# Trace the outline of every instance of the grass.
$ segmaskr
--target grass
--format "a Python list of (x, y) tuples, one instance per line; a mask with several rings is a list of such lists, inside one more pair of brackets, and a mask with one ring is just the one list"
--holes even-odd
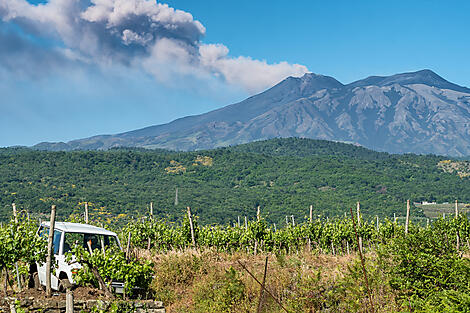
[[(211, 251), (190, 251), (188, 252), (171, 252), (167, 254), (146, 254), (155, 263), (156, 273), (152, 286), (158, 300), (164, 301), (168, 313), (199, 312), (257, 312), (261, 286), (238, 264), (239, 260), (261, 281), (263, 276), (265, 257), (269, 260), (266, 282), (267, 289), (291, 312), (364, 312), (368, 310), (368, 299), (357, 255), (318, 255), (306, 252), (292, 255), (277, 255), (270, 254), (254, 255), (242, 253), (229, 254)], [(374, 272), (373, 267), (369, 281), (373, 290), (376, 312), (396, 312), (394, 295), (379, 272)], [(284, 312), (271, 297), (265, 294), (262, 301), (262, 312)], [(370, 253), (367, 257), (372, 260), (375, 256)]]

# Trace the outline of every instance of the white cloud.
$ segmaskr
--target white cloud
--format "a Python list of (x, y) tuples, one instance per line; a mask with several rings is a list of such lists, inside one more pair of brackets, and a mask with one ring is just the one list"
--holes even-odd
[(242, 56), (235, 58), (228, 57), (229, 49), (221, 44), (204, 44), (199, 47), (201, 65), (205, 68), (224, 77), (226, 81), (232, 84), (239, 84), (251, 92), (255, 92), (271, 86), (275, 83), (280, 81), (288, 76), (301, 76), (309, 71), (305, 66), (297, 64), (290, 64), (286, 62), (282, 62), (275, 64), (269, 64), (265, 61), (255, 60), (249, 57)]
[(204, 44), (201, 40), (206, 31), (203, 25), (189, 13), (171, 8), (167, 5), (148, 0), (51, 0), (45, 4), (33, 5), (24, 0), (0, 0), (0, 19), (5, 23), (13, 23), (20, 26), (26, 34), (62, 42), (64, 47), (59, 47), (63, 53), (64, 59), (71, 58), (73, 62), (77, 61), (104, 66), (112, 66), (116, 64), (137, 67), (155, 76), (160, 82), (178, 82), (181, 76), (188, 76), (200, 79), (211, 79), (215, 77), (229, 84), (242, 87), (251, 92), (257, 92), (274, 84), (288, 76), (300, 76), (308, 71), (305, 66), (284, 62), (269, 64), (263, 60), (256, 60), (246, 56), (230, 57), (228, 48), (222, 44)]

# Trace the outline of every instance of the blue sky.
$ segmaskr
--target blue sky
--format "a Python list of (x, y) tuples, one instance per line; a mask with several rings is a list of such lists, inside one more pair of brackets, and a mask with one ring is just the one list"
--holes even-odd
[[(167, 122), (179, 117), (201, 113), (241, 100), (268, 87), (289, 75), (301, 75), (307, 71), (333, 76), (345, 84), (372, 75), (384, 75), (429, 68), (448, 80), (464, 86), (470, 86), (470, 20), (467, 15), (470, 10), (470, 2), (466, 1), (236, 1), (208, 1), (170, 0), (167, 7), (145, 0), (107, 0), (96, 2), (65, 0), (53, 0), (38, 7), (23, 0), (5, 0), (0, 3), (0, 146), (32, 145), (42, 141), (66, 141), (101, 134), (116, 133)], [(70, 20), (78, 15), (81, 21)]]

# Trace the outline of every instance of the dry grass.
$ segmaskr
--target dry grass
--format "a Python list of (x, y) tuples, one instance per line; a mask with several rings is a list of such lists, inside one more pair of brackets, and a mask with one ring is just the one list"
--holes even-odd
[[(152, 286), (156, 293), (156, 298), (163, 300), (169, 313), (176, 312), (256, 312), (259, 299), (260, 287), (238, 263), (240, 261), (261, 281), (263, 276), (265, 257), (269, 259), (266, 284), (269, 291), (287, 307), (290, 312), (365, 312), (369, 306), (367, 294), (357, 256), (353, 255), (336, 256), (321, 254), (304, 253), (285, 256), (277, 256), (273, 254), (254, 255), (243, 253), (228, 254), (209, 250), (203, 251), (194, 251), (172, 252), (164, 254), (153, 254), (141, 252), (140, 255), (152, 260), (155, 264), (156, 276)], [(394, 296), (379, 278), (380, 274), (374, 272), (370, 279), (378, 312), (395, 312)], [(269, 296), (264, 295), (262, 312), (284, 312)], [(235, 278), (230, 276), (231, 268), (236, 274)], [(367, 258), (374, 258), (372, 254)]]

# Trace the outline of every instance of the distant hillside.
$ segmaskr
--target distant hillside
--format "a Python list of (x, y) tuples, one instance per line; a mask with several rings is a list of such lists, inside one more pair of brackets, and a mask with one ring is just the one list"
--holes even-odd
[(115, 135), (102, 135), (61, 143), (41, 143), (34, 147), (41, 150), (106, 150), (117, 146), (155, 148), (184, 151), (210, 149), (275, 138), (298, 137), (355, 143), (374, 150), (399, 153), (434, 154), (457, 156), (470, 156), (470, 89), (451, 83), (429, 69), (383, 77), (373, 76), (345, 85), (331, 77), (309, 73), (299, 78), (290, 77), (269, 89), (240, 102), (203, 114), (181, 118), (166, 124), (152, 126)]
[(294, 138), (279, 138), (254, 142), (235, 146), (227, 148), (229, 151), (238, 152), (255, 153), (273, 156), (293, 156), (298, 157), (321, 156), (337, 156), (351, 158), (358, 158), (371, 160), (391, 158), (390, 154), (383, 152), (378, 152), (359, 146), (351, 144), (321, 140), (315, 140), (304, 138)]
[[(119, 149), (107, 151), (48, 152), (20, 148), (0, 149), (0, 219), (4, 220), (11, 215), (11, 203), (15, 202), (20, 209), (25, 209), (34, 216), (49, 211), (51, 204), (57, 204), (60, 217), (83, 212), (83, 201), (89, 201), (92, 215), (104, 219), (126, 219), (147, 214), (149, 202), (154, 201), (155, 215), (176, 220), (182, 216), (188, 205), (200, 216), (200, 223), (222, 223), (236, 220), (238, 216), (254, 217), (256, 206), (260, 205), (263, 213), (271, 221), (282, 223), (287, 215), (293, 215), (298, 219), (303, 219), (308, 213), (308, 207), (313, 204), (315, 215), (328, 216), (342, 215), (359, 200), (365, 216), (382, 216), (404, 215), (404, 200), (448, 202), (458, 199), (462, 202), (470, 202), (470, 188), (469, 177), (463, 177), (442, 167), (445, 158), (436, 156), (394, 155), (374, 152), (354, 145), (304, 139), (291, 138), (287, 139), (276, 139), (234, 147), (195, 152), (179, 152)], [(413, 207), (412, 215), (422, 215), (421, 211)], [(179, 202), (175, 206), (175, 191), (177, 187)]]

